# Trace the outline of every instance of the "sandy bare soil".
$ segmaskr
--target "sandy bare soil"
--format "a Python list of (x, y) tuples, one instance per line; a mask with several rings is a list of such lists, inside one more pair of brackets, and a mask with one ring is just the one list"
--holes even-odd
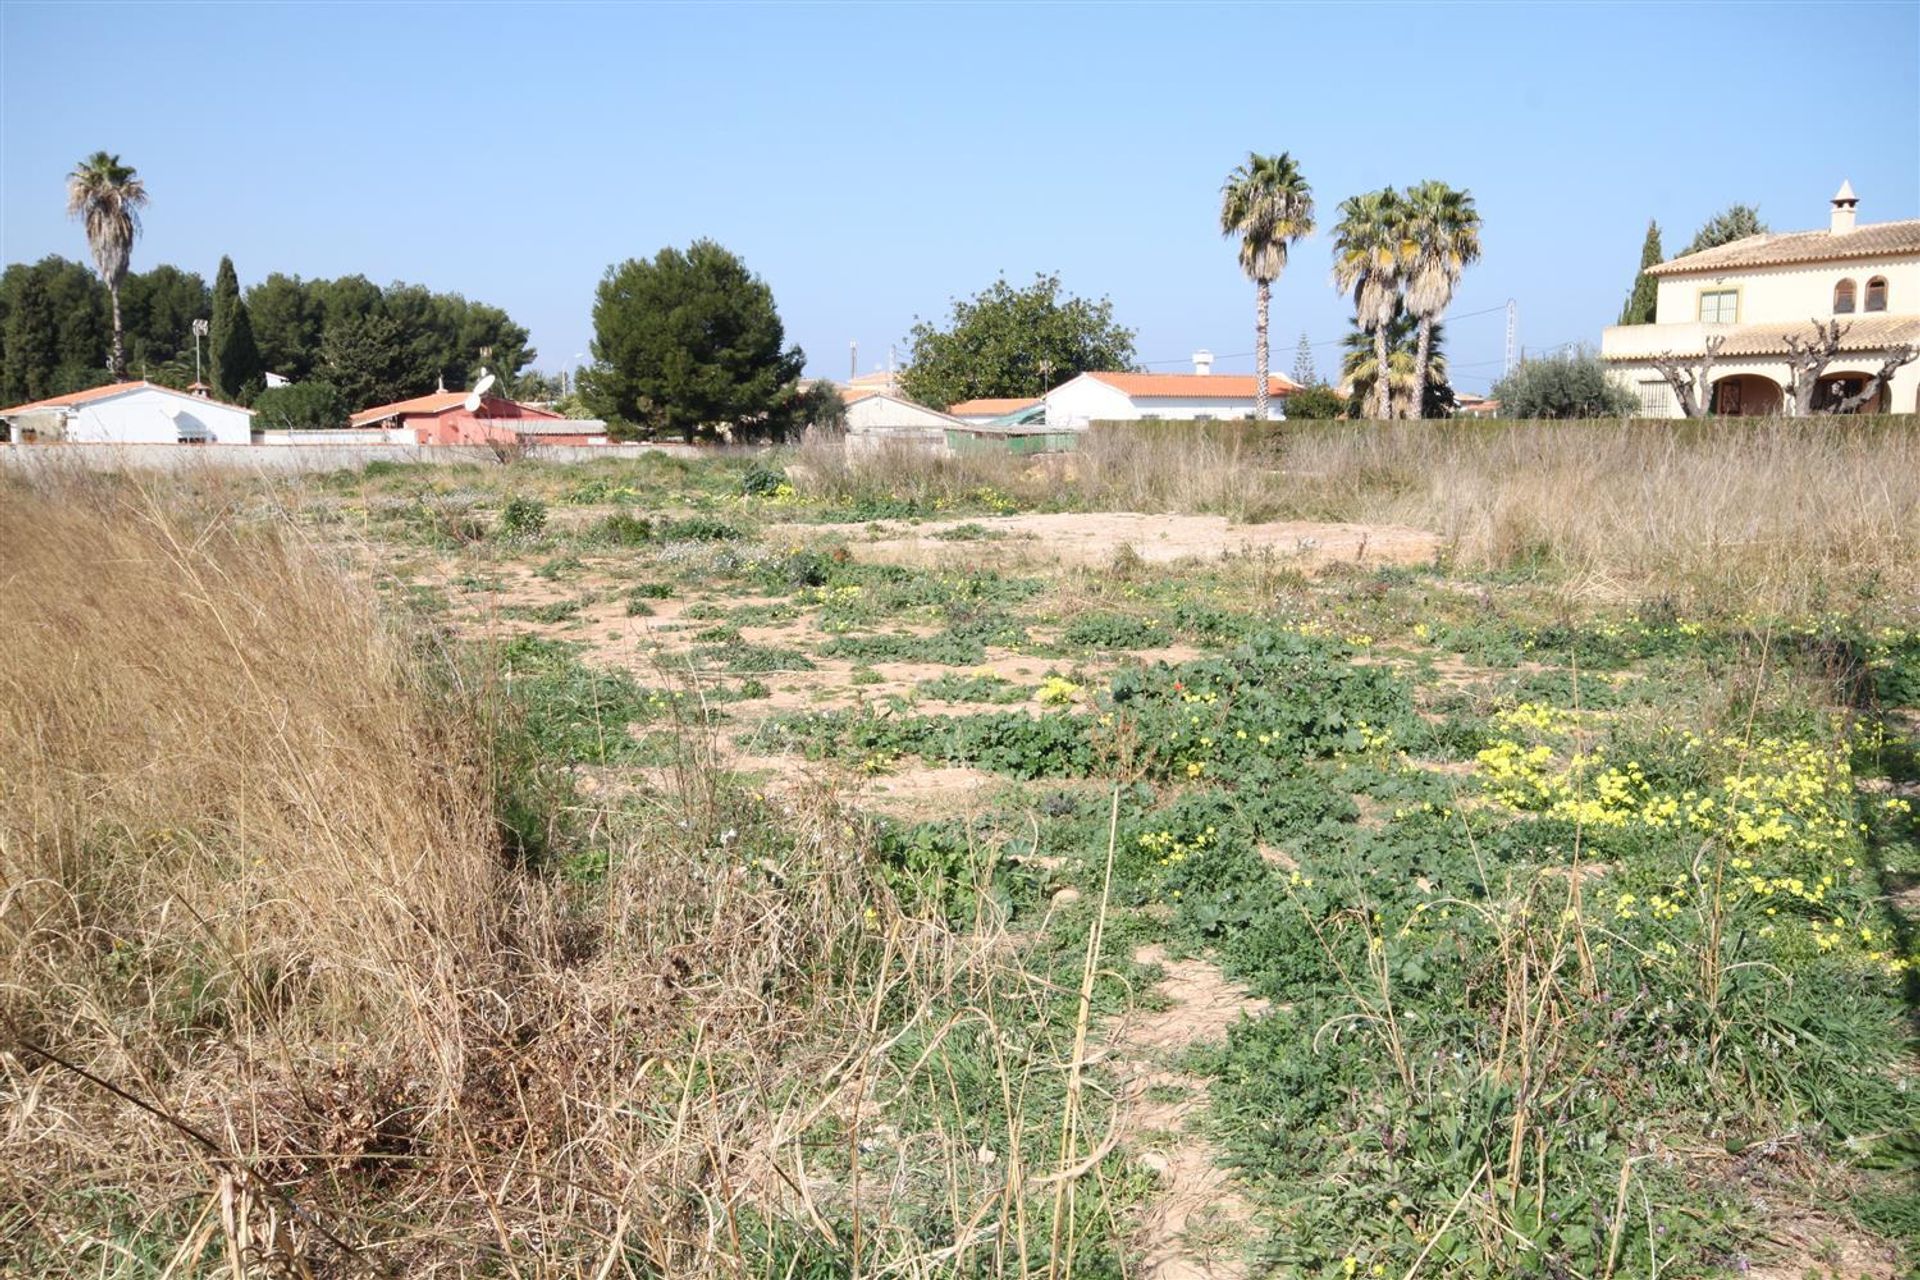
[[(854, 543), (859, 558), (896, 563), (948, 562), (960, 557), (986, 566), (1038, 563), (1085, 566), (1109, 563), (1124, 545), (1146, 562), (1163, 563), (1186, 559), (1217, 559), (1229, 554), (1271, 554), (1298, 559), (1302, 568), (1316, 568), (1338, 560), (1369, 565), (1427, 563), (1440, 551), (1441, 539), (1436, 533), (1404, 526), (1298, 522), (1235, 524), (1220, 516), (1119, 513), (1053, 513), (924, 522), (878, 521), (862, 527), (867, 540)], [(962, 541), (940, 536), (971, 525), (986, 531), (987, 536)], [(772, 531), (796, 536), (803, 527), (791, 526)]]
[(1191, 1128), (1207, 1107), (1207, 1081), (1167, 1065), (1167, 1057), (1192, 1044), (1223, 1039), (1229, 1027), (1241, 1019), (1266, 1011), (1268, 1002), (1251, 997), (1206, 960), (1172, 958), (1156, 944), (1138, 950), (1135, 960), (1161, 966), (1166, 972), (1156, 991), (1169, 1002), (1160, 1010), (1131, 1012), (1120, 1024), (1115, 1044), (1121, 1077), (1122, 1130), (1141, 1162), (1157, 1174), (1160, 1186), (1140, 1221), (1138, 1238), (1146, 1280), (1239, 1280), (1249, 1274), (1240, 1249), (1251, 1209), (1235, 1189), (1212, 1144)]

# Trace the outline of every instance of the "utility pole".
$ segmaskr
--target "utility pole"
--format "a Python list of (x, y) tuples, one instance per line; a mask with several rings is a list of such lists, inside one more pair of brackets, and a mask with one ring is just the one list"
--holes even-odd
[(849, 380), (856, 378), (858, 374), (858, 344), (857, 340), (849, 342), (850, 353)]
[(191, 326), (195, 341), (196, 372), (195, 377), (196, 383), (202, 382), (201, 341), (210, 331), (210, 322), (206, 319), (194, 319)]
[(1504, 375), (1510, 375), (1514, 372), (1517, 362), (1517, 302), (1509, 298), (1506, 308), (1506, 325), (1504, 367)]

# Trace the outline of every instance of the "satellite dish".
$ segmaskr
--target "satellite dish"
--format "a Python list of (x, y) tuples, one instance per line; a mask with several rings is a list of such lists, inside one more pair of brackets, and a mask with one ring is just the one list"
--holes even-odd
[(497, 381), (494, 375), (486, 371), (483, 366), (482, 375), (464, 401), (464, 408), (469, 412), (477, 412), (482, 404), (483, 398)]

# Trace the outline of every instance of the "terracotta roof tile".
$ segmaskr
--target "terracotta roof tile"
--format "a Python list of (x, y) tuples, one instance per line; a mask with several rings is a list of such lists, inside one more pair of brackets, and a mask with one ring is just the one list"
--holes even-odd
[(350, 424), (357, 427), (391, 417), (416, 414), (429, 415), (441, 413), (461, 406), (469, 393), (461, 390), (435, 393), (365, 409), (350, 416)]
[(1824, 230), (1751, 236), (1647, 268), (1648, 275), (1658, 276), (1779, 265), (1920, 254), (1920, 219), (1861, 225), (1851, 232), (1837, 234)]
[[(1217, 374), (1168, 374), (1092, 372), (1087, 375), (1136, 398), (1227, 399), (1254, 399), (1256, 392), (1256, 378), (1251, 375)], [(1269, 396), (1284, 396), (1299, 388), (1293, 381), (1281, 375), (1269, 375)]]
[[(1867, 316), (1841, 320), (1840, 350), (1848, 352), (1875, 351), (1903, 343), (1920, 344), (1920, 316)], [(1725, 342), (1718, 353), (1719, 358), (1786, 355), (1786, 337), (1811, 337), (1812, 324), (1808, 321), (1777, 324), (1725, 326)], [(1704, 346), (1695, 345), (1673, 351), (1674, 356), (1687, 357), (1704, 355)], [(1624, 355), (1609, 358), (1622, 363), (1646, 362), (1647, 356)], [(1705, 337), (1712, 326), (1699, 330)]]
[(156, 390), (184, 398), (200, 400), (249, 413), (253, 412), (240, 406), (195, 395), (146, 380), (137, 380), (110, 384), (30, 402), (0, 410), (0, 418), (49, 409), (78, 406), (98, 400), (146, 389)]
[(950, 415), (999, 416), (1024, 410), (1041, 402), (1038, 398), (1007, 397), (994, 398), (990, 397), (967, 400), (950, 405), (946, 411)]

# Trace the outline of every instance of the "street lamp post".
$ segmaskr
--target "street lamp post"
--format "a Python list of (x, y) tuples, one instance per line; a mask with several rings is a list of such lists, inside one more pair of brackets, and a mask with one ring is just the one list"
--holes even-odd
[(193, 319), (191, 326), (195, 341), (195, 348), (196, 366), (195, 379), (196, 383), (202, 382), (201, 349), (201, 339), (209, 334), (210, 324), (207, 319)]

